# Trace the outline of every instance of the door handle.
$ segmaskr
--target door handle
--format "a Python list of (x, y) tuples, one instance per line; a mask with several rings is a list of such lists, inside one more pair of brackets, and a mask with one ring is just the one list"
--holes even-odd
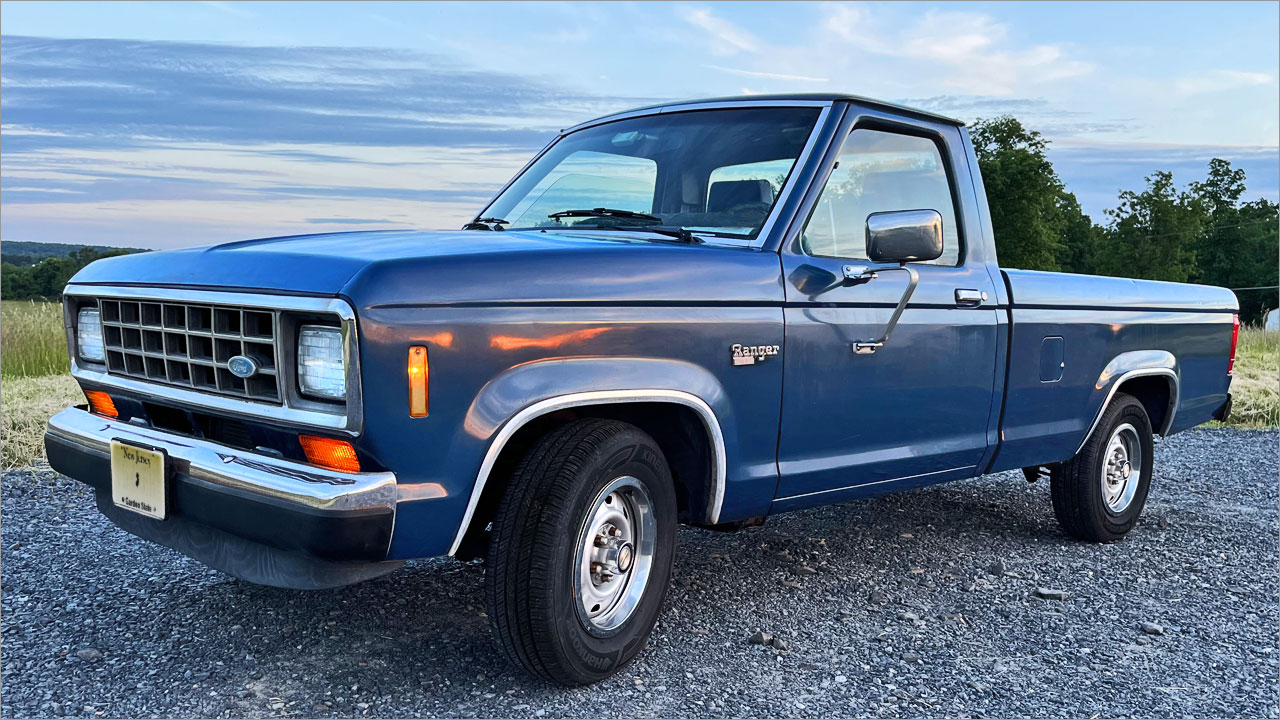
[(954, 295), (957, 306), (979, 306), (989, 298), (986, 292), (973, 289), (956, 289)]

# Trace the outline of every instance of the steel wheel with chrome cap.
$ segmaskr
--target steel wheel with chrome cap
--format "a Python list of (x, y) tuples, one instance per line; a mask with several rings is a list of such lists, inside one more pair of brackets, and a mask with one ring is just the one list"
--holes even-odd
[(1135, 469), (1141, 467), (1142, 450), (1138, 432), (1131, 423), (1123, 423), (1112, 432), (1103, 454), (1103, 466), (1101, 478), (1103, 497), (1109, 511), (1113, 513), (1123, 513), (1131, 504), (1138, 488), (1139, 472)]
[(1107, 542), (1120, 539), (1132, 529), (1144, 508), (1152, 477), (1153, 431), (1146, 409), (1134, 396), (1119, 392), (1104, 411), (1097, 425), (1076, 456), (1054, 468), (1051, 473), (1052, 498), (1056, 516), (1065, 532), (1076, 538), (1096, 542)]
[(487, 610), (500, 648), (515, 663), (535, 675), (562, 685), (584, 685), (604, 679), (629, 663), (643, 647), (657, 619), (670, 577), (677, 521), (675, 491), (668, 465), (657, 443), (639, 428), (612, 419), (583, 419), (555, 428), (533, 444), (511, 474), (492, 526), (485, 575)]
[(655, 518), (652, 501), (644, 487), (635, 477), (621, 475), (600, 491), (578, 536), (578, 556), (574, 587), (581, 619), (588, 631), (598, 635), (613, 631), (629, 619), (643, 597), (647, 587), (657, 543)]

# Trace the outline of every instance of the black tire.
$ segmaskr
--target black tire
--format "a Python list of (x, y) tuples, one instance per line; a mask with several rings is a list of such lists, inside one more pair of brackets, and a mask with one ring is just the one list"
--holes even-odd
[[(586, 685), (607, 678), (626, 665), (642, 650), (656, 622), (669, 582), (677, 522), (676, 497), (670, 471), (660, 448), (647, 434), (632, 425), (612, 420), (590, 419), (576, 421), (551, 431), (532, 446), (513, 473), (493, 523), (485, 573), (486, 608), (499, 647), (511, 661), (537, 677), (566, 686)], [(644, 590), (633, 610), (619, 626), (604, 633), (584, 619), (574, 590), (581, 533), (602, 492), (619, 478), (627, 476), (637, 479), (648, 497), (656, 523), (654, 550)]]
[[(1153, 438), (1151, 424), (1143, 405), (1135, 397), (1119, 392), (1104, 413), (1097, 426), (1077, 455), (1055, 468), (1051, 474), (1051, 495), (1056, 517), (1063, 530), (1076, 539), (1094, 542), (1113, 542), (1125, 536), (1135, 525), (1145, 505), (1150, 486), (1153, 466)], [(1127, 425), (1135, 431), (1141, 454), (1136, 487), (1126, 505), (1114, 509), (1106, 502), (1103, 486), (1109, 446), (1114, 435)]]

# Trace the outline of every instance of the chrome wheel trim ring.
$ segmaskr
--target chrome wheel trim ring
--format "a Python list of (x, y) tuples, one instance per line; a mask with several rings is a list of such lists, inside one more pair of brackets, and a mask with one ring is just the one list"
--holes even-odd
[(657, 522), (653, 504), (646, 490), (636, 477), (620, 476), (605, 486), (590, 503), (575, 544), (573, 587), (577, 614), (584, 628), (596, 635), (608, 635), (623, 625), (631, 616), (642, 600), (650, 577), (656, 552)]
[(1124, 423), (1113, 431), (1106, 445), (1101, 462), (1101, 482), (1102, 496), (1108, 510), (1115, 514), (1120, 514), (1129, 508), (1138, 489), (1143, 465), (1142, 446), (1140, 436), (1136, 428), (1131, 423)]

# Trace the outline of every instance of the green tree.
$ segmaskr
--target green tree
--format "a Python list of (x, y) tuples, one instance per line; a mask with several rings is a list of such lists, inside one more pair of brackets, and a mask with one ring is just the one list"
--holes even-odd
[(1067, 191), (1046, 155), (1048, 142), (1039, 132), (1027, 129), (1013, 116), (1002, 116), (979, 120), (969, 129), (988, 198), (999, 260), (1003, 266), (1030, 269), (1083, 271), (1091, 254), (1095, 233), (1092, 222), (1081, 210), (1075, 196)]
[(129, 250), (102, 251), (91, 248), (84, 248), (70, 253), (67, 257), (47, 257), (35, 265), (18, 266), (5, 262), (0, 269), (0, 296), (7, 300), (18, 300), (57, 299), (72, 276), (81, 269), (95, 260), (129, 253)]
[(1059, 267), (1062, 271), (1085, 274), (1093, 274), (1098, 263), (1097, 257), (1101, 249), (1102, 231), (1082, 209), (1074, 194), (1065, 192), (1058, 198), (1058, 209), (1061, 221), (1061, 249), (1058, 256)]
[(1110, 221), (1105, 230), (1101, 249), (1094, 256), (1095, 273), (1116, 276), (1182, 282), (1188, 281), (1196, 270), (1196, 248), (1208, 218), (1204, 203), (1193, 192), (1177, 190), (1170, 172), (1159, 171), (1146, 178), (1147, 186), (1141, 193), (1129, 190), (1120, 191), (1118, 208), (1106, 211)]
[[(1276, 203), (1263, 199), (1245, 203), (1240, 202), (1246, 190), (1246, 173), (1241, 169), (1233, 169), (1229, 161), (1216, 158), (1210, 161), (1205, 181), (1191, 183), (1190, 190), (1208, 212), (1206, 225), (1195, 246), (1196, 268), (1190, 279), (1198, 282), (1234, 288), (1280, 285), (1280, 264), (1276, 261), (1280, 247), (1280, 220)], [(1272, 289), (1242, 291), (1237, 294), (1240, 302), (1242, 319), (1252, 322), (1260, 321), (1266, 310), (1277, 306), (1277, 291)]]

